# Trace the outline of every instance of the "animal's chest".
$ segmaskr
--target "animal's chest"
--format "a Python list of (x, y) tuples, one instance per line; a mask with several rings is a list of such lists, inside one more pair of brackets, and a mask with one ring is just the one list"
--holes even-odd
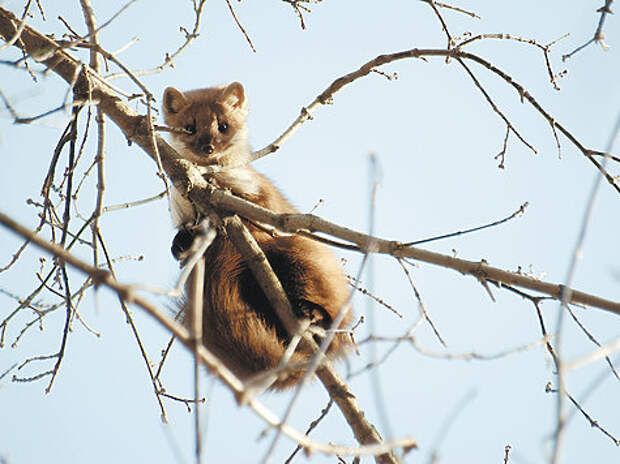
[(197, 212), (191, 202), (182, 195), (179, 190), (172, 186), (170, 192), (169, 202), (171, 214), (174, 225), (178, 228), (186, 224), (195, 222), (197, 216)]
[[(260, 184), (256, 174), (250, 167), (242, 167), (234, 168), (223, 170), (209, 176), (209, 182), (219, 188), (229, 190), (234, 194), (244, 197), (250, 197), (258, 195), (260, 188)], [(177, 228), (189, 223), (193, 223), (196, 221), (198, 212), (192, 203), (184, 197), (179, 190), (172, 186), (169, 200), (172, 219)]]

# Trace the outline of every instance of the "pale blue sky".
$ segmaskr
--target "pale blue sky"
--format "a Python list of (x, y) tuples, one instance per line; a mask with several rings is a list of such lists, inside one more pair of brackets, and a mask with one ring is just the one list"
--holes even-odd
[[(492, 157), (501, 149), (505, 127), (458, 64), (439, 59), (399, 61), (382, 69), (400, 76), (396, 81), (372, 74), (345, 88), (275, 154), (255, 164), (276, 183), (302, 212), (325, 200), (315, 213), (353, 229), (368, 230), (368, 153), (375, 152), (381, 165), (382, 183), (376, 200), (378, 236), (408, 241), (467, 228), (502, 218), (529, 200), (527, 214), (501, 227), (428, 245), (432, 249), (512, 270), (521, 267), (556, 283), (564, 279), (586, 201), (596, 172), (583, 156), (562, 137), (563, 157), (559, 160), (550, 126), (499, 79), (471, 63), (481, 82), (522, 134), (540, 150), (535, 156), (511, 135), (504, 171)], [(418, 1), (362, 2), (326, 0), (305, 17), (308, 30), (302, 31), (292, 8), (281, 2), (231, 2), (258, 50), (253, 54), (232, 19), (225, 2), (207, 2), (200, 36), (171, 69), (143, 79), (158, 99), (167, 85), (188, 89), (239, 81), (244, 84), (250, 103), (250, 140), (255, 149), (270, 143), (332, 81), (378, 55), (413, 48), (445, 47), (445, 39), (430, 7)], [(191, 462), (193, 418), (180, 403), (166, 402), (170, 425), (163, 426), (144, 364), (115, 298), (106, 290), (88, 296), (80, 312), (102, 336), (98, 339), (75, 324), (60, 373), (51, 394), (44, 395), (46, 380), (22, 385), (0, 379), (0, 455), (11, 464), (38, 462)], [(421, 445), (404, 462), (427, 462), (443, 422), (469, 392), (476, 392), (440, 444), (440, 462), (502, 463), (505, 444), (512, 445), (511, 463), (544, 462), (554, 426), (555, 397), (544, 392), (547, 381), (555, 381), (550, 360), (542, 346), (495, 361), (450, 361), (429, 359), (403, 344), (379, 370), (393, 436), (414, 436)], [(453, 35), (505, 32), (547, 43), (570, 31), (551, 56), (554, 71), (568, 70), (557, 91), (550, 85), (541, 51), (523, 44), (497, 40), (474, 44), (470, 48), (509, 73), (582, 142), (591, 148), (603, 150), (620, 108), (620, 38), (617, 17), (608, 17), (606, 32), (609, 52), (593, 45), (563, 64), (560, 57), (593, 35), (601, 2), (457, 2), (453, 4), (480, 13), (482, 21), (449, 11), (444, 14)], [(493, 289), (495, 304), (473, 278), (424, 264), (411, 271), (427, 308), (448, 345), (446, 352), (494, 354), (541, 338), (534, 306), (510, 293)], [(37, 197), (53, 149), (68, 117), (60, 113), (29, 126), (14, 126), (7, 111), (0, 111), (0, 210), (33, 227), (37, 223), (36, 211), (25, 200)], [(179, 271), (168, 249), (174, 233), (164, 200), (141, 207), (107, 214), (101, 222), (112, 256), (144, 255), (143, 262), (124, 262), (116, 266), (120, 281), (172, 285)], [(111, 52), (138, 35), (141, 39), (118, 57), (137, 69), (158, 65), (183, 40), (178, 26), (192, 27), (192, 2), (136, 1), (100, 38)], [(205, 394), (209, 397), (206, 462), (260, 462), (271, 440), (259, 437), (265, 424), (247, 409), (236, 407), (230, 392), (204, 374)], [(619, 298), (618, 195), (606, 182), (600, 190), (584, 252), (575, 277), (575, 288), (612, 299)], [(154, 164), (137, 146), (129, 146), (113, 123), (108, 124), (106, 206), (139, 199), (161, 192)], [(374, 258), (374, 292), (405, 315), (402, 320), (380, 307), (369, 308), (364, 296), (354, 296), (357, 316), (374, 311), (377, 336), (401, 336), (417, 316), (417, 304), (402, 270), (392, 258)], [(601, 360), (568, 376), (568, 391), (580, 399), (606, 368), (608, 373), (583, 405), (611, 434), (620, 435), (620, 384)], [(15, 349), (10, 346), (32, 314), (23, 313), (9, 325), (0, 355), (0, 372), (31, 356), (53, 353), (58, 347), (65, 313), (59, 312), (45, 319), (44, 330), (29, 330)], [(25, 72), (1, 68), (0, 88), (25, 116), (57, 106), (67, 86), (52, 74), (34, 85)], [(616, 462), (619, 449), (577, 413), (568, 425), (562, 463)], [(58, 1), (43, 2), (49, 21), (31, 20), (42, 33), (63, 34), (58, 14), (79, 31), (85, 31), (78, 2)], [(30, 250), (12, 271), (0, 275), (0, 288), (25, 296), (34, 285), (40, 253)], [(177, 345), (165, 370), (166, 389), (173, 395), (191, 396), (191, 358)], [(328, 401), (318, 381), (305, 392), (294, 410), (292, 424), (304, 430)], [(620, 335), (618, 317), (596, 309), (578, 312), (584, 325), (604, 344)], [(166, 332), (136, 308), (134, 312), (146, 348), (155, 363), (167, 340)], [(336, 407), (313, 434), (317, 440), (355, 444)], [(369, 418), (383, 431), (369, 377), (365, 374), (350, 382)], [(571, 320), (566, 319), (564, 353), (570, 360), (595, 348)], [(0, 230), (0, 267), (6, 263), (20, 242), (4, 229)], [(116, 12), (125, 1), (92, 2), (100, 23)], [(426, 323), (416, 333), (419, 343), (433, 351), (443, 351)], [(278, 413), (285, 409), (290, 394), (264, 394), (262, 399)], [(351, 370), (362, 368), (370, 359), (368, 345), (351, 358)], [(360, 256), (338, 250), (350, 274), (356, 274)], [(558, 304), (545, 302), (542, 309), (549, 329), (553, 328)], [(282, 439), (273, 462), (283, 462), (295, 445)], [(83, 213), (91, 211), (95, 194), (86, 190), (78, 206)], [(0, 318), (12, 311), (16, 303), (0, 293)], [(95, 151), (93, 131), (81, 170), (86, 169)], [(20, 13), (23, 1), (4, 1), (1, 6)], [(23, 373), (31, 376), (52, 366), (43, 363)], [(114, 83), (132, 92), (138, 90), (126, 79)], [(335, 457), (312, 456), (312, 462), (337, 462)], [(18, 57), (13, 50), (0, 52), (0, 60)], [(356, 337), (361, 341), (369, 332), (366, 323)], [(391, 344), (380, 343), (376, 350), (382, 354)], [(88, 260), (87, 248), (75, 252)], [(153, 297), (167, 308), (174, 303)]]

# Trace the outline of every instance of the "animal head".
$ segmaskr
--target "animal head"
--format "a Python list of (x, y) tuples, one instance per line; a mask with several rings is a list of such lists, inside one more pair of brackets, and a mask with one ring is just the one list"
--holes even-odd
[(247, 162), (249, 151), (247, 143), (247, 130), (246, 121), (248, 113), (248, 102), (242, 85), (238, 81), (228, 85), (182, 92), (172, 87), (165, 88), (163, 99), (163, 111), (166, 124), (183, 132), (172, 132), (171, 143), (183, 157), (199, 165), (226, 165)]

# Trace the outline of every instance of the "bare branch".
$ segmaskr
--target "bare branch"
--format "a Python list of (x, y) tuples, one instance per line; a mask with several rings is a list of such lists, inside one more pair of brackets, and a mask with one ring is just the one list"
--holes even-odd
[(459, 416), (475, 398), (478, 393), (474, 390), (470, 390), (454, 405), (448, 415), (444, 419), (439, 429), (436, 433), (429, 462), (434, 463), (439, 461), (439, 451), (441, 444), (445, 439), (451, 427), (455, 423)]
[(444, 340), (433, 322), (430, 317), (419, 292), (413, 281), (411, 274), (407, 268), (405, 264), (401, 258), (397, 258), (397, 260), (404, 272), (408, 280), (418, 302), (419, 307), (420, 311), (431, 328), (439, 341), (444, 347), (447, 346)]
[(359, 285), (359, 281), (353, 276), (347, 275), (347, 278), (351, 287), (355, 289), (362, 294), (368, 296), (380, 305), (384, 307), (389, 310), (397, 316), (402, 319), (403, 315), (395, 308), (389, 304), (381, 298), (375, 295), (367, 289)]
[(246, 39), (250, 47), (254, 53), (256, 53), (256, 49), (246, 30), (245, 29), (238, 19), (230, 1), (231, 0), (225, 0), (228, 6), (232, 16), (235, 22), (239, 28)]
[[(571, 308), (570, 305), (566, 305), (566, 310), (570, 313), (571, 317), (588, 338), (591, 341), (600, 348), (602, 353), (604, 351), (601, 344), (592, 334), (582, 323)], [(606, 353), (603, 357), (604, 357), (616, 379), (620, 381), (620, 376), (614, 365), (612, 361), (608, 355), (610, 353)]]
[(19, 39), (21, 35), (26, 26), (26, 17), (28, 14), (30, 7), (32, 3), (32, 0), (28, 0), (21, 17), (19, 21), (18, 20), (19, 25), (17, 29), (14, 33), (12, 37), (8, 38), (5, 44), (0, 47), (0, 51), (1, 51), (15, 44)]
[(620, 350), (620, 338), (619, 338), (605, 345), (600, 345), (599, 343), (599, 348), (592, 352), (586, 355), (576, 359), (572, 361), (566, 362), (564, 368), (568, 370), (578, 369), (598, 360), (604, 358), (608, 358), (609, 355), (615, 351)]
[[(101, 108), (97, 107), (97, 125), (98, 129), (97, 150), (95, 161), (97, 165), (98, 180), (97, 185), (97, 196), (95, 208), (92, 214), (93, 219), (92, 226), (93, 264), (97, 268), (98, 262), (97, 236), (99, 232), (99, 219), (102, 213), (103, 207), (103, 198), (105, 190), (105, 139), (106, 129), (104, 115)], [(90, 42), (94, 47), (90, 51), (90, 66), (95, 72), (99, 72), (99, 58), (97, 49), (99, 42), (97, 25), (93, 9), (90, 0), (80, 0), (84, 17), (89, 32)], [(91, 87), (89, 84), (89, 101), (92, 101)]]
[(482, 19), (480, 16), (473, 12), (466, 10), (462, 8), (447, 4), (430, 0), (419, 0), (423, 2), (431, 4), (432, 3), (438, 7), (458, 12), (458, 13), (462, 13), (471, 17), (478, 20)]
[(293, 9), (300, 21), (300, 26), (304, 31), (306, 28), (306, 26), (302, 12), (311, 13), (311, 9), (306, 4), (319, 3), (323, 0), (281, 0), (285, 3), (288, 3)]
[(453, 237), (475, 232), (500, 225), (524, 214), (526, 209), (529, 205), (529, 202), (525, 202), (520, 206), (518, 210), (506, 217), (488, 224), (464, 230), (420, 240), (401, 244), (404, 246), (416, 246), (421, 244)]
[(563, 61), (564, 61), (585, 48), (592, 43), (596, 42), (600, 44), (604, 51), (605, 50), (609, 49), (609, 45), (604, 42), (605, 36), (603, 29), (606, 18), (608, 14), (612, 14), (611, 6), (614, 0), (604, 0), (605, 2), (603, 6), (597, 10), (597, 13), (600, 13), (599, 23), (592, 38), (580, 46), (579, 46), (571, 52), (567, 54), (562, 56)]
[[(135, 76), (141, 76), (159, 73), (167, 67), (174, 67), (174, 61), (199, 35), (201, 17), (206, 0), (200, 0), (199, 2), (193, 1), (195, 17), (192, 32), (187, 31), (185, 27), (181, 26), (180, 30), (185, 36), (185, 40), (172, 54), (166, 53), (165, 58), (162, 64), (154, 68), (143, 70), (134, 71), (131, 73)], [(105, 81), (123, 77), (127, 77), (127, 73), (123, 72), (121, 73), (111, 74), (105, 77)]]
[[(284, 232), (293, 233), (300, 231), (319, 232), (331, 235), (355, 244), (363, 251), (372, 242), (374, 252), (390, 255), (399, 258), (409, 258), (445, 267), (476, 278), (483, 277), (490, 282), (497, 282), (537, 291), (559, 299), (563, 291), (563, 285), (549, 283), (530, 276), (493, 267), (483, 261), (470, 261), (413, 247), (404, 247), (402, 243), (369, 236), (325, 220), (317, 216), (308, 214), (277, 214), (206, 185), (197, 178), (192, 177), (193, 197), (197, 204), (209, 204), (222, 209), (233, 211), (248, 219), (269, 224)], [(571, 302), (596, 307), (620, 314), (620, 303), (575, 290), (571, 294)]]
[(533, 39), (525, 38), (509, 34), (498, 33), (500, 34), (483, 34), (472, 37), (458, 44), (456, 48), (462, 48), (474, 42), (481, 40), (491, 39), (510, 40), (527, 44), (532, 45), (540, 49), (543, 53), (549, 78), (551, 83), (556, 90), (560, 90), (559, 84), (557, 82), (557, 77), (562, 77), (566, 74), (565, 70), (559, 73), (554, 73), (552, 69), (549, 56), (551, 48), (559, 42), (569, 36), (568, 32), (562, 36), (546, 45), (541, 44), (537, 41)]
[[(307, 435), (318, 426), (321, 421), (326, 417), (334, 403), (334, 400), (330, 398), (329, 402), (326, 406), (321, 412), (318, 418), (312, 421), (305, 432), (306, 436)], [(297, 453), (303, 448), (299, 444), (283, 464), (290, 464)]]
[(510, 453), (512, 449), (511, 445), (506, 445), (505, 448), (504, 453), (505, 451), (504, 458), (504, 464), (509, 464), (509, 461)]
[[(119, 295), (119, 303), (133, 334), (144, 362), (152, 384), (161, 413), (162, 422), (167, 423), (168, 421), (165, 408), (161, 400), (156, 376), (154, 375), (152, 367), (144, 346), (141, 339), (137, 328), (134, 322), (133, 317), (127, 305), (127, 301)], [(97, 239), (101, 246), (111, 276), (116, 280), (115, 268), (108, 252), (107, 247), (101, 235), (100, 231), (97, 231)]]
[(191, 277), (189, 289), (190, 297), (192, 304), (190, 319), (191, 323), (191, 331), (194, 347), (194, 399), (196, 406), (194, 413), (195, 423), (195, 455), (197, 464), (201, 463), (202, 446), (199, 403), (200, 393), (200, 360), (197, 353), (199, 347), (202, 343), (202, 325), (203, 297), (204, 285), (205, 263), (201, 253), (199, 258), (193, 267)]

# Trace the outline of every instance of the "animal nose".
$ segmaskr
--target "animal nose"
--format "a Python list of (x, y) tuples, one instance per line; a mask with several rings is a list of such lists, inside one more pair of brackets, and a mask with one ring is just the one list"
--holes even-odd
[(201, 145), (201, 151), (206, 152), (204, 153), (211, 154), (215, 150), (214, 146), (211, 144)]
[(210, 142), (212, 142), (212, 137), (208, 134), (204, 134), (199, 138), (198, 143), (199, 149), (203, 152), (210, 154), (215, 150), (214, 145)]

